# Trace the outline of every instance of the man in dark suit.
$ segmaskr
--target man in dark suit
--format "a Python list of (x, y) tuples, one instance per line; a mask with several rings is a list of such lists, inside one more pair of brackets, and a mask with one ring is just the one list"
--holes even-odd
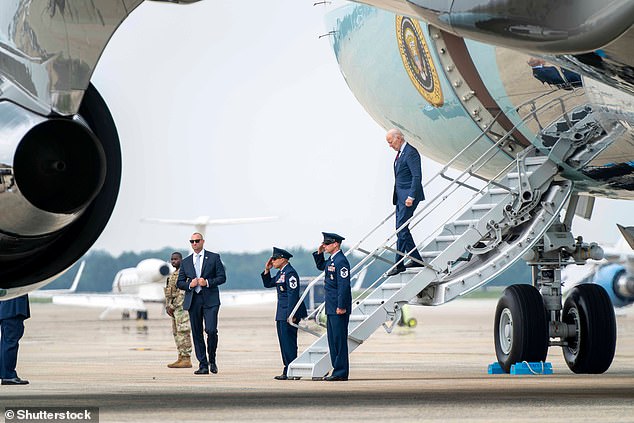
[[(393, 194), (393, 203), (396, 207), (396, 228), (400, 227), (412, 217), (419, 202), (424, 200), (422, 181), (421, 159), (417, 150), (406, 142), (401, 131), (397, 129), (390, 129), (386, 135), (386, 140), (389, 146), (394, 149), (397, 153), (394, 163), (395, 184)], [(408, 267), (420, 267), (422, 260), (407, 225), (397, 235), (397, 250), (414, 259), (405, 265), (402, 254), (396, 254), (397, 266), (387, 274), (392, 276), (403, 271)]]
[[(178, 288), (185, 291), (183, 309), (188, 311), (190, 319), (192, 336), (196, 355), (199, 362), (199, 368), (193, 373), (200, 374), (218, 373), (218, 368), (216, 362), (216, 352), (218, 341), (217, 325), (220, 302), (218, 286), (226, 282), (226, 278), (224, 266), (218, 254), (203, 249), (204, 241), (202, 234), (195, 232), (190, 239), (190, 243), (194, 252), (183, 260), (179, 272), (177, 283)], [(204, 330), (207, 335), (207, 346), (203, 336), (203, 323)]]
[(24, 321), (30, 317), (30, 308), (27, 294), (23, 296), (4, 301), (0, 301), (0, 376), (2, 385), (24, 385), (29, 383), (27, 380), (21, 379), (17, 376), (16, 370), (19, 342), (24, 333)]
[[(334, 233), (322, 232), (324, 238), (322, 243), (313, 254), (314, 261), (318, 269), (324, 271), (325, 277), (324, 281), (325, 293), (325, 310), (327, 317), (327, 336), (331, 361), (333, 370), (330, 376), (323, 377), (327, 381), (347, 381), (349, 376), (348, 333), (348, 327), (352, 306), (352, 299), (350, 283), (350, 265), (345, 255), (341, 250), (341, 243), (345, 238)], [(324, 256), (324, 251), (330, 255), (327, 261)]]
[[(266, 263), (261, 276), (265, 288), (276, 288), (277, 292), (276, 328), (284, 366), (282, 374), (274, 377), (277, 380), (288, 380), (287, 373), (288, 366), (297, 356), (297, 328), (288, 322), (291, 313), (299, 301), (301, 288), (299, 275), (289, 262), (289, 259), (293, 257), (288, 251), (274, 246), (272, 255)], [(293, 319), (293, 323), (297, 324), (299, 320), (307, 316), (307, 309), (302, 301)], [(270, 271), (273, 267), (279, 270), (275, 276), (271, 276)]]

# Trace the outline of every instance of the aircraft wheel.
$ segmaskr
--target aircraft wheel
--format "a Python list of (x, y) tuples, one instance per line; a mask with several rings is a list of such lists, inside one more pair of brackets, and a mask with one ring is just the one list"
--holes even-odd
[(417, 325), (417, 320), (415, 318), (411, 318), (407, 323), (410, 328), (415, 328)]
[(533, 362), (544, 361), (547, 355), (548, 345), (548, 325), (544, 311), (543, 300), (538, 290), (530, 285), (519, 284), (507, 287), (499, 301), (496, 310), (494, 331), (496, 356), (500, 365), (506, 373), (510, 372), (511, 365), (524, 361)]
[(614, 356), (616, 344), (616, 322), (613, 305), (605, 289), (595, 284), (580, 284), (572, 289), (564, 304), (562, 318), (563, 322), (577, 327), (576, 333), (571, 337), (567, 339), (569, 345), (563, 347), (563, 352), (567, 365), (574, 373), (589, 374), (597, 374), (604, 373), (610, 366)]

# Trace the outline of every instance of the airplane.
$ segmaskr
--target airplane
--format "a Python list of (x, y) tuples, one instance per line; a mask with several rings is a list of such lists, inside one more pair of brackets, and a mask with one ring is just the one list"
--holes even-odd
[(146, 222), (155, 223), (188, 226), (193, 226), (195, 231), (202, 234), (205, 238), (207, 227), (210, 226), (244, 224), (268, 222), (278, 220), (277, 216), (245, 218), (236, 218), (212, 219), (208, 216), (199, 216), (191, 220), (180, 219), (145, 218), (141, 220)]
[(68, 294), (75, 293), (83, 272), (85, 265), (85, 261), (82, 261), (77, 272), (73, 281), (70, 288), (64, 289), (41, 289), (31, 292), (29, 295), (30, 298), (51, 298), (57, 295)]
[[(560, 270), (568, 264), (601, 258), (600, 247), (572, 236), (573, 216), (592, 218), (594, 197), (632, 199), (633, 150), (631, 142), (634, 117), (634, 79), (632, 49), (634, 3), (622, 0), (604, 4), (590, 0), (552, 1), (486, 0), (367, 0), (334, 10), (327, 18), (334, 52), (348, 86), (370, 115), (385, 129), (398, 127), (421, 153), (446, 167), (433, 180), (448, 183), (441, 193), (430, 197), (415, 215), (412, 228), (436, 209), (451, 218), (419, 244), (425, 260), (421, 268), (375, 282), (367, 296), (357, 300), (351, 316), (349, 343), (351, 352), (380, 326), (394, 319), (404, 304), (441, 305), (483, 285), (521, 257), (534, 267), (534, 286), (510, 285), (496, 308), (494, 341), (497, 359), (506, 373), (516, 361), (545, 361), (549, 346), (561, 346), (569, 368), (576, 373), (604, 373), (612, 363), (616, 342), (615, 314), (605, 290), (592, 284), (578, 285), (563, 303)], [(13, 298), (43, 286), (82, 257), (102, 232), (116, 203), (121, 173), (121, 152), (116, 126), (105, 101), (89, 80), (112, 33), (143, 0), (103, 0), (99, 2), (33, 2), (5, 0), (0, 7), (0, 144), (0, 260), (0, 299)], [(581, 82), (564, 87), (546, 85), (535, 78), (526, 62), (536, 56), (551, 65), (578, 75)], [(300, 376), (323, 376), (328, 366), (321, 338), (288, 370)], [(442, 203), (457, 189), (473, 191), (473, 200), (452, 213)], [(393, 254), (393, 243), (369, 249), (359, 247), (365, 238), (354, 247), (368, 254), (356, 272), (386, 252)]]
[(138, 319), (147, 319), (147, 309), (146, 302), (165, 302), (163, 288), (165, 284), (165, 279), (174, 269), (170, 264), (162, 260), (154, 258), (142, 260), (135, 267), (125, 268), (117, 272), (113, 279), (111, 293), (59, 293), (52, 296), (52, 304), (103, 308), (100, 319), (105, 318), (110, 311), (121, 310), (123, 318), (129, 318), (130, 311), (135, 311)]

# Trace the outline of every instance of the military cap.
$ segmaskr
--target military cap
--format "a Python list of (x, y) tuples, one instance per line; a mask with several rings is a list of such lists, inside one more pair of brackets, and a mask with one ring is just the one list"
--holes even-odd
[(331, 244), (335, 242), (341, 243), (345, 238), (337, 234), (333, 233), (322, 232), (324, 238), (323, 243), (326, 244)]
[(289, 259), (294, 256), (287, 251), (283, 249), (275, 247), (273, 247), (273, 252), (271, 257), (274, 258), (280, 258)]

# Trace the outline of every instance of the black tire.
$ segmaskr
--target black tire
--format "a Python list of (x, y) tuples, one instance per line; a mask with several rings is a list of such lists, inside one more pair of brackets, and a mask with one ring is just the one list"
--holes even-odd
[(572, 289), (564, 304), (562, 319), (566, 324), (575, 324), (578, 329), (575, 335), (567, 339), (569, 345), (563, 347), (563, 354), (568, 366), (574, 373), (585, 374), (598, 374), (606, 372), (613, 361), (616, 345), (617, 334), (614, 308), (608, 295), (604, 288), (595, 284), (580, 284)]
[(496, 356), (501, 367), (506, 373), (510, 372), (511, 365), (523, 361), (534, 362), (545, 361), (548, 350), (548, 324), (544, 310), (543, 300), (539, 291), (530, 285), (512, 285), (506, 288), (498, 303), (496, 310), (494, 332)]

